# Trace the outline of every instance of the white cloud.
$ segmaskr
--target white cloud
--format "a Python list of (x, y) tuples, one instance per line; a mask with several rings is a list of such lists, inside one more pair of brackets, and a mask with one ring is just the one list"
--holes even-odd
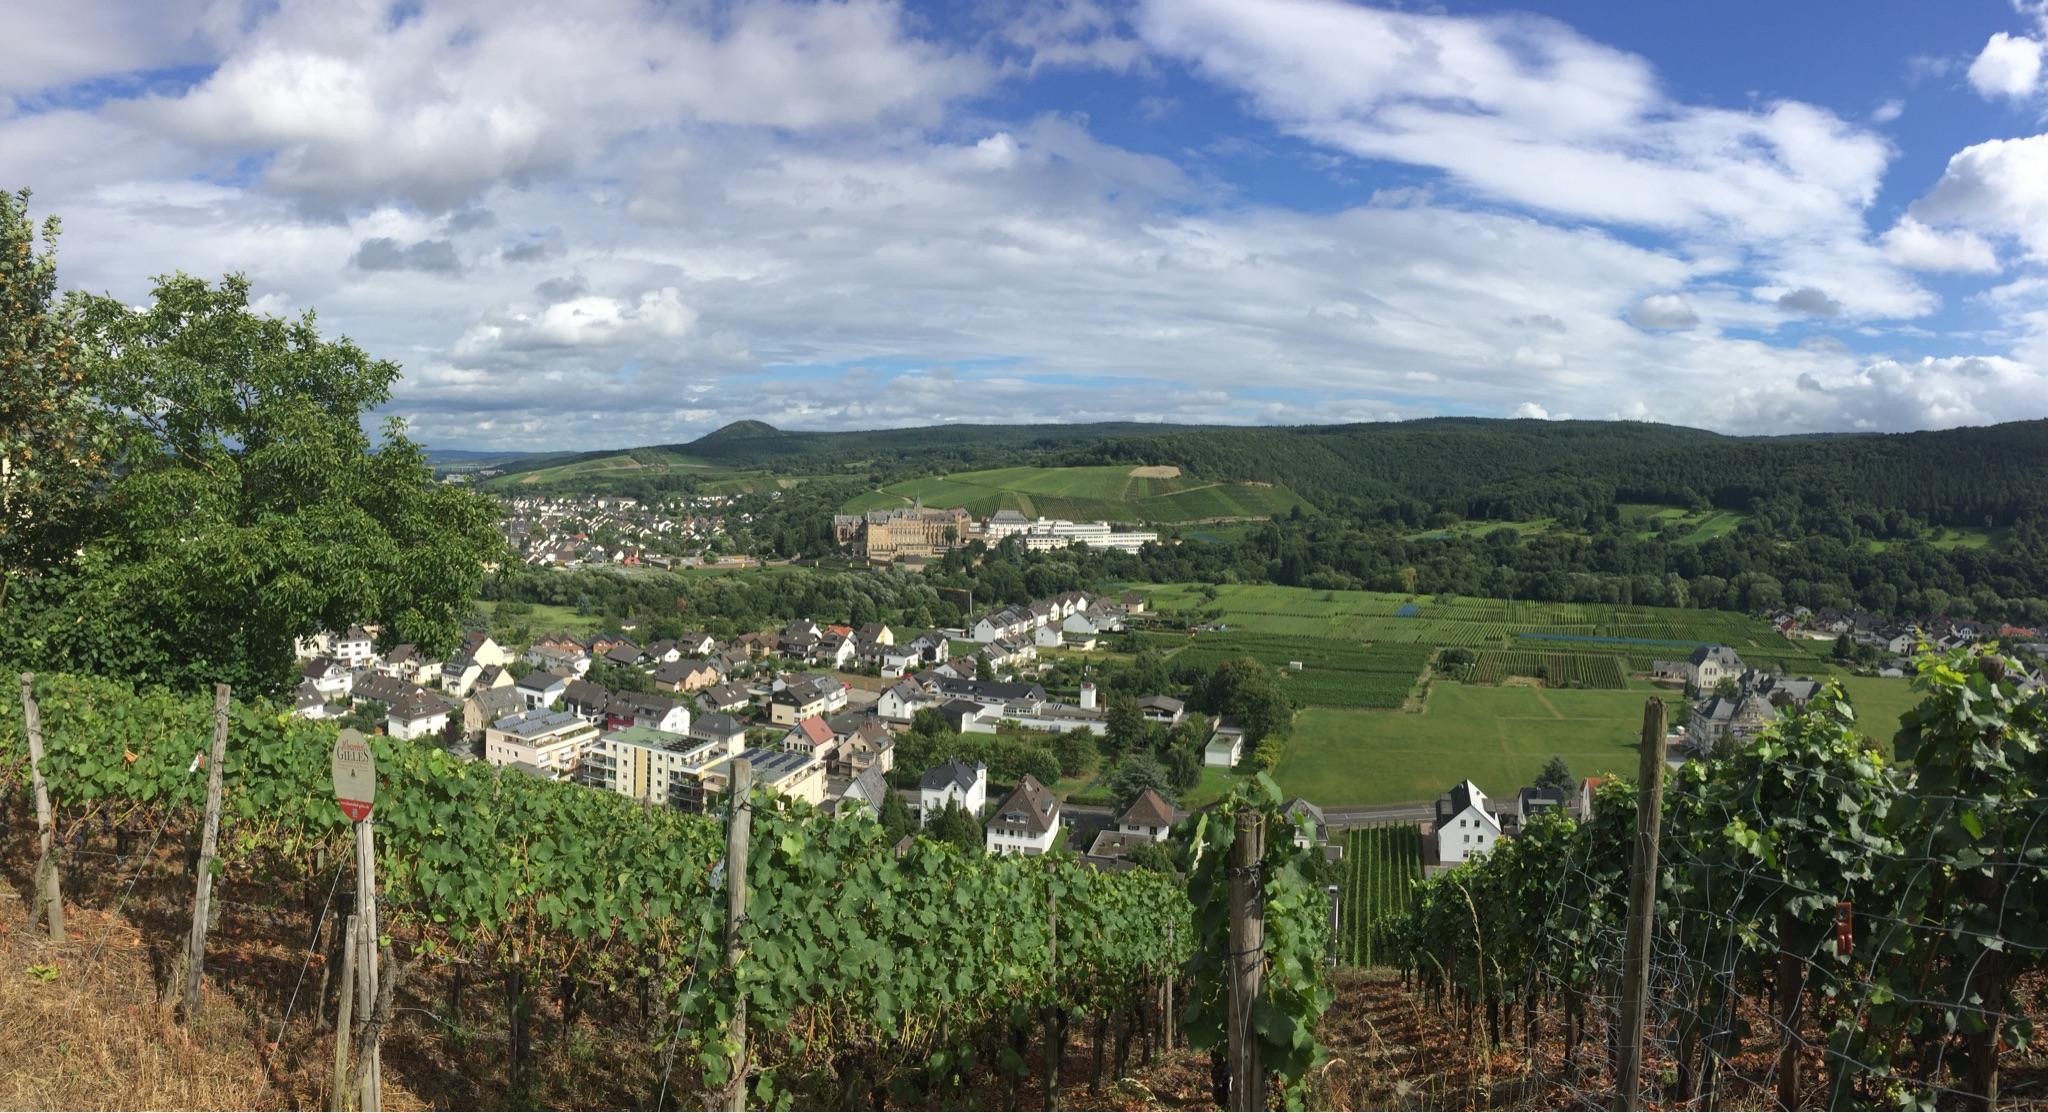
[(1903, 115), (1905, 108), (1905, 103), (1902, 99), (1892, 98), (1881, 102), (1870, 114), (1869, 119), (1875, 124), (1886, 124), (1896, 121)]
[(2015, 237), (2036, 260), (2048, 260), (2048, 133), (2025, 138), (1993, 140), (1967, 147), (1952, 157), (1936, 186), (1911, 207), (1914, 216), (1930, 224), (1952, 224), (1998, 236)]
[(1640, 328), (1667, 330), (1686, 329), (1698, 324), (1700, 320), (1696, 312), (1684, 298), (1674, 294), (1665, 293), (1652, 295), (1644, 298), (1629, 310), (1628, 318)]
[(2040, 82), (2044, 51), (2048, 45), (2035, 39), (1998, 32), (1993, 34), (1968, 70), (1969, 81), (1980, 94), (1988, 98), (2024, 99), (2032, 95)]
[(1887, 257), (1899, 265), (1916, 270), (1976, 273), (1996, 272), (1999, 268), (1994, 248), (1980, 236), (1963, 229), (1937, 230), (1908, 215), (1884, 235), (1882, 243)]
[(1525, 401), (1515, 408), (1510, 415), (1512, 418), (1523, 419), (1550, 420), (1551, 416), (1547, 409), (1538, 403)]

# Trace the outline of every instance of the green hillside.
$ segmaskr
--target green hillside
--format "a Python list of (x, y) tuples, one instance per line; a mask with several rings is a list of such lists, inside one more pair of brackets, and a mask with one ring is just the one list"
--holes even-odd
[(1285, 486), (1252, 482), (1222, 482), (1179, 475), (1176, 469), (1114, 465), (1081, 467), (1012, 467), (919, 478), (889, 484), (847, 502), (845, 510), (852, 512), (922, 503), (936, 507), (962, 507), (978, 518), (1010, 508), (1031, 517), (1172, 523), (1206, 520), (1273, 517), (1308, 504)]

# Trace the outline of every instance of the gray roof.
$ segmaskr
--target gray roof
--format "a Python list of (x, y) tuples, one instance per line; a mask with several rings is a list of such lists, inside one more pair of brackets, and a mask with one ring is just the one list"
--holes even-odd
[(927, 791), (939, 791), (955, 784), (964, 791), (969, 789), (985, 775), (985, 767), (968, 765), (956, 759), (952, 759), (926, 771), (920, 779), (920, 788)]
[(735, 718), (722, 712), (710, 711), (694, 717), (689, 732), (693, 736), (709, 739), (721, 739), (744, 733), (745, 726)]

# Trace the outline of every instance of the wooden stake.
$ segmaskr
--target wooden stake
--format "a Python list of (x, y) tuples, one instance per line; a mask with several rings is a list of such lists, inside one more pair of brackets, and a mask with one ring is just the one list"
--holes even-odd
[[(358, 889), (357, 905), (359, 922), (355, 945), (361, 948), (357, 980), (360, 993), (360, 1005), (366, 1020), (375, 1006), (379, 989), (378, 946), (379, 929), (376, 890), (374, 831), (370, 820), (354, 823), (357, 853)], [(366, 1032), (367, 1038), (361, 1052), (363, 1063), (360, 1108), (366, 1113), (377, 1113), (381, 1108), (381, 1078), (380, 1035)]]
[(1777, 1070), (1778, 1101), (1784, 1109), (1797, 1108), (1800, 1077), (1798, 1030), (1804, 985), (1804, 967), (1799, 958), (1791, 949), (1791, 937), (1798, 922), (1790, 912), (1780, 911), (1777, 917), (1779, 959), (1777, 976), (1779, 1018), (1782, 1028)]
[(188, 1024), (197, 1016), (203, 979), (205, 943), (208, 927), (214, 861), (216, 857), (222, 797), (222, 780), (231, 690), (228, 684), (215, 684), (214, 726), (208, 763), (207, 796), (191, 928), (188, 937), (183, 998), (185, 1018)]
[(32, 780), (39, 835), (39, 854), (35, 870), (37, 882), (35, 900), (40, 907), (37, 912), (46, 911), (51, 942), (61, 944), (66, 941), (59, 869), (55, 852), (55, 819), (46, 784), (40, 769), (43, 758), (43, 740), (38, 706), (33, 695), (34, 673), (23, 672), (20, 676), (22, 703), (32, 771)]
[(1616, 1069), (1619, 1109), (1639, 1109), (1642, 1045), (1650, 977), (1649, 955), (1654, 913), (1665, 758), (1665, 706), (1661, 698), (1652, 697), (1646, 702), (1641, 740), (1636, 835), (1630, 886), (1630, 896), (1621, 991), (1620, 1036)]
[(1253, 1029), (1253, 1011), (1262, 982), (1264, 933), (1262, 892), (1259, 868), (1263, 858), (1263, 816), (1247, 808), (1237, 812), (1235, 837), (1230, 854), (1229, 1007), (1230, 1109), (1244, 1111), (1265, 1110), (1265, 1080), (1260, 1051)]
[(358, 943), (358, 922), (355, 914), (347, 916), (341, 960), (341, 976), (333, 1069), (330, 1088), (330, 1109), (337, 1113), (347, 1113), (351, 1108), (347, 1083), (349, 1076), (350, 1049), (352, 1040), (351, 1030), (356, 978), (356, 958)]
[[(1174, 1002), (1174, 990), (1176, 975), (1174, 971), (1169, 971), (1165, 979), (1164, 994), (1164, 1046), (1170, 1051), (1175, 1045), (1177, 1020)], [(1176, 943), (1177, 925), (1169, 922), (1169, 954), (1174, 951)]]
[[(1049, 1112), (1058, 1110), (1060, 1076), (1065, 1044), (1065, 1023), (1057, 1004), (1045, 1010), (1044, 1019), (1046, 1052), (1045, 1077), (1045, 1107)], [(1054, 979), (1058, 976), (1058, 892), (1049, 889), (1049, 960)], [(1052, 877), (1051, 863), (1048, 859), (1048, 877)]]
[[(729, 975), (736, 977), (741, 951), (739, 932), (746, 911), (748, 862), (751, 822), (750, 796), (753, 785), (753, 773), (749, 758), (733, 758), (726, 863), (727, 868), (726, 967)], [(746, 996), (736, 993), (729, 1035), (733, 1048), (730, 1080), (724, 1108), (732, 1113), (744, 1110), (746, 1101), (747, 1035)]]

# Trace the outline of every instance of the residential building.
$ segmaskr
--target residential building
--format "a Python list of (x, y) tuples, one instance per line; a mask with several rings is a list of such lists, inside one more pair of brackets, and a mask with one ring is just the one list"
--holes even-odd
[(750, 762), (755, 785), (774, 791), (786, 797), (816, 805), (822, 804), (825, 796), (826, 772), (824, 764), (807, 755), (786, 751), (750, 748), (733, 757), (723, 758), (707, 766), (695, 776), (676, 778), (672, 789), (671, 802), (686, 810), (706, 811), (729, 790), (733, 761), (743, 757)]
[(814, 715), (806, 718), (791, 727), (782, 740), (781, 748), (787, 751), (804, 753), (830, 766), (835, 758), (838, 745), (837, 736), (822, 717)]
[(497, 766), (523, 762), (546, 771), (556, 780), (566, 777), (600, 733), (596, 727), (570, 712), (537, 708), (501, 718), (486, 728), (484, 758)]
[(571, 681), (571, 676), (535, 669), (516, 681), (514, 686), (526, 708), (551, 707), (562, 699)]
[(387, 733), (394, 739), (410, 739), (438, 736), (446, 727), (455, 705), (441, 695), (416, 688), (412, 693), (389, 705), (386, 718)]
[(1468, 779), (1459, 782), (1435, 802), (1435, 831), (1439, 862), (1446, 865), (1463, 862), (1495, 846), (1503, 835), (1500, 824), (1488, 806), (1488, 798), (1474, 783)]
[(625, 692), (614, 694), (605, 711), (607, 729), (618, 729), (638, 725), (673, 733), (685, 733), (689, 731), (691, 716), (687, 705), (673, 696), (660, 693)]
[(603, 733), (578, 767), (576, 780), (647, 803), (670, 803), (677, 778), (695, 776), (714, 763), (738, 754), (742, 748), (738, 744), (700, 739), (678, 733), (637, 726)]
[(692, 737), (725, 743), (737, 749), (744, 746), (746, 731), (745, 724), (729, 715), (719, 712), (706, 712), (696, 716), (687, 731)]
[(348, 699), (353, 691), (354, 677), (350, 669), (341, 661), (326, 657), (315, 657), (302, 666), (300, 673), (303, 682), (307, 682), (329, 703)]
[(862, 811), (878, 817), (889, 789), (882, 772), (878, 769), (869, 767), (851, 779), (843, 791), (834, 810), (836, 815), (847, 815)]
[(884, 563), (907, 557), (931, 558), (938, 556), (968, 540), (973, 521), (963, 508), (942, 510), (926, 508), (920, 502), (913, 506), (870, 511), (863, 515), (837, 515), (834, 520), (835, 540), (873, 562)]
[(987, 776), (986, 766), (980, 763), (970, 766), (957, 760), (950, 760), (925, 772), (920, 781), (918, 812), (921, 825), (927, 825), (950, 804), (958, 804), (978, 820), (986, 801)]
[(1175, 808), (1151, 788), (1146, 788), (1115, 818), (1116, 829), (1119, 833), (1164, 841), (1169, 835), (1176, 816)]
[(821, 716), (844, 707), (846, 700), (845, 685), (833, 677), (815, 675), (784, 678), (770, 698), (771, 723), (790, 727), (803, 719), (814, 715)]
[(1015, 789), (995, 808), (986, 825), (986, 848), (988, 853), (1036, 855), (1049, 851), (1056, 840), (1060, 825), (1060, 801), (1033, 776), (1025, 774)]
[(1221, 717), (1216, 723), (1211, 736), (1204, 748), (1203, 765), (1210, 767), (1231, 768), (1236, 766), (1242, 759), (1246, 742), (1246, 731), (1242, 725), (1227, 717)]

